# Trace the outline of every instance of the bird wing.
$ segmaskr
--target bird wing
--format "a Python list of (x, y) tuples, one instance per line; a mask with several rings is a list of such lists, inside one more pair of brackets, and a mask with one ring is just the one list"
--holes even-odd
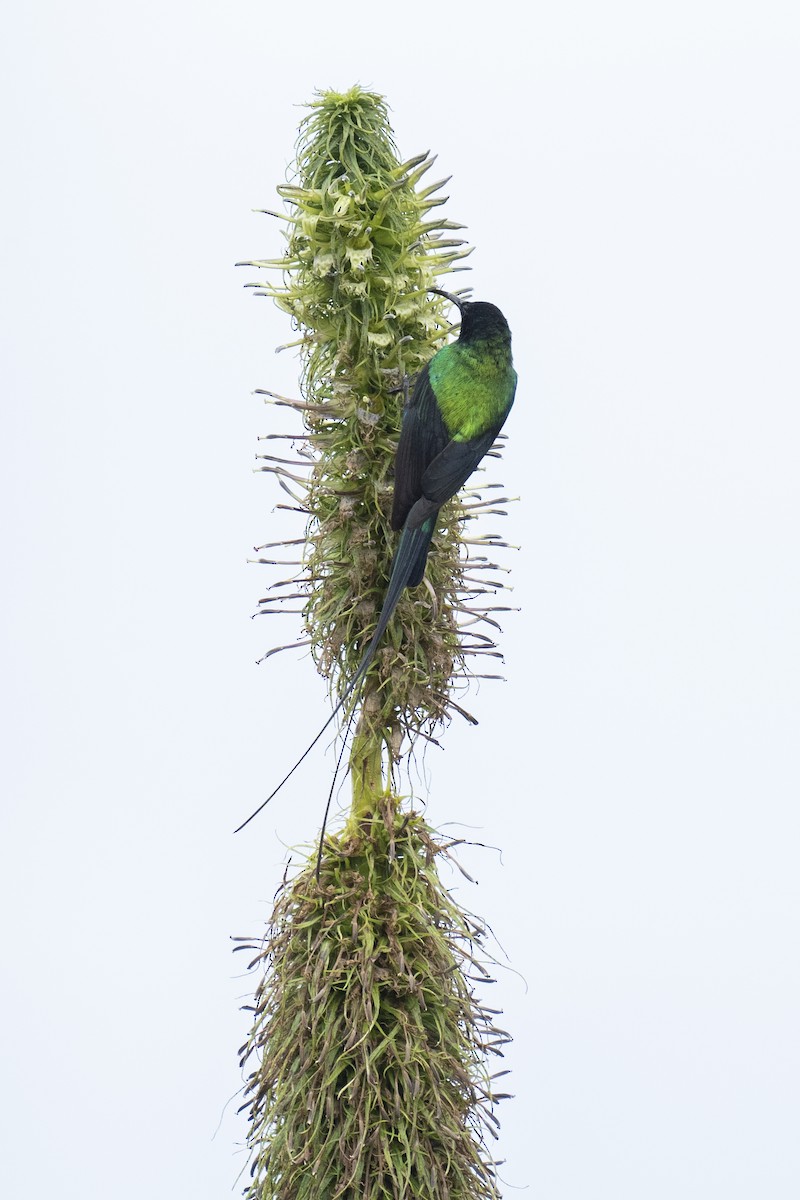
[(503, 424), (499, 423), (494, 425), (482, 435), (467, 441), (451, 440), (429, 464), (422, 475), (421, 484), (421, 493), (430, 504), (438, 507), (443, 504), (461, 488), (491, 448)]
[(402, 528), (411, 509), (423, 494), (423, 478), (427, 468), (445, 448), (449, 440), (449, 435), (442, 419), (426, 365), (418, 377), (411, 396), (403, 414), (401, 433), (395, 460), (395, 481), (391, 525), (394, 530)]

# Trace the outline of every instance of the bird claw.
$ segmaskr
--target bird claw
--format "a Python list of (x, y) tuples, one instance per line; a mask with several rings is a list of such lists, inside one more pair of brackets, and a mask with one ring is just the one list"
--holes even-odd
[(409, 404), (410, 392), (410, 380), (408, 374), (404, 373), (401, 383), (396, 387), (389, 390), (389, 394), (392, 395), (402, 392), (403, 394), (403, 407), (407, 408)]

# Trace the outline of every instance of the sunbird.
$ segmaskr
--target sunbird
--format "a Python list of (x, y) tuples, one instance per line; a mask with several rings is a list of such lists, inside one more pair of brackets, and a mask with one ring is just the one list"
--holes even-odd
[(514, 401), (517, 377), (512, 361), (510, 328), (501, 310), (489, 302), (467, 301), (435, 287), (430, 290), (452, 302), (460, 310), (461, 324), (458, 340), (439, 349), (417, 378), (412, 393), (405, 405), (395, 463), (395, 480), (391, 527), (401, 531), (391, 568), (389, 582), (376, 627), (357, 669), (322, 728), (278, 786), (235, 832), (239, 832), (264, 808), (294, 773), (365, 676), (404, 589), (418, 585), (423, 579), (428, 553), (441, 506), (458, 492), (490, 449), (503, 426)]

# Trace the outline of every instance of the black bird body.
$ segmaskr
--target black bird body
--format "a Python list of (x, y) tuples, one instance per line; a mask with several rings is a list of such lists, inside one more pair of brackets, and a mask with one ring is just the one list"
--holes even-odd
[[(493, 304), (461, 302), (462, 326), (458, 341), (442, 348), (420, 374), (404, 414), (396, 458), (392, 528), (407, 531), (422, 527), (432, 536), (440, 506), (462, 487), (494, 442), (512, 406), (517, 378), (511, 359), (510, 332), (502, 313)], [(422, 581), (430, 538), (423, 549), (421, 545), (406, 585), (413, 586)]]
[(395, 485), (391, 526), (401, 532), (378, 622), (357, 669), (324, 726), (286, 777), (242, 826), (246, 825), (276, 794), (307, 755), (366, 674), (404, 589), (418, 585), (423, 579), (429, 549), (441, 506), (459, 491), (492, 446), (511, 409), (518, 379), (512, 363), (510, 329), (501, 311), (491, 303), (462, 301), (446, 292), (439, 292), (458, 306), (462, 315), (459, 339), (439, 350), (419, 375), (404, 411), (395, 464)]

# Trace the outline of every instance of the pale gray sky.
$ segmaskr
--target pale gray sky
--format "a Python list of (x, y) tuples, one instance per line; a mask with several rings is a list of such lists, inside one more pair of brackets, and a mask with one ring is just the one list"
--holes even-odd
[(466, 854), (479, 886), (458, 882), (460, 899), (489, 920), (512, 964), (491, 991), (516, 1039), (500, 1149), (507, 1197), (522, 1188), (538, 1200), (794, 1200), (800, 1192), (798, 713), (800, 709), (798, 407), (799, 236), (798, 27), (794, 4), (724, 2), (340, 5), (143, 3), (134, 7), (45, 1), (8, 12), (0, 54), (4, 132), (2, 290), (3, 748), (2, 1134), (0, 1189), (9, 1198), (54, 1191), (64, 1200), (229, 1196), (245, 1124), (223, 1105), (240, 1084), (235, 1057), (248, 1025), (237, 1006), (250, 994), (227, 938), (262, 929), (288, 847), (315, 837), (332, 758), (319, 752), (253, 827), (231, 836), (327, 711), (323, 684), (303, 656), (253, 663), (275, 639), (265, 622), (249, 621), (265, 578), (245, 562), (254, 544), (274, 539), (276, 490), (252, 470), (255, 440), (274, 420), (252, 389), (296, 390), (297, 360), (272, 352), (291, 332), (269, 301), (252, 299), (234, 261), (279, 253), (278, 224), (250, 210), (275, 205), (304, 103), (319, 88), (368, 84), (388, 97), (402, 154), (432, 149), (451, 180), (448, 214), (469, 226), (475, 296), (500, 303), (512, 326), (520, 382), (502, 478), (520, 499), (503, 528), (513, 544), (514, 615), (503, 638), (508, 681), (469, 695), (479, 727), (453, 725), (427, 760), (431, 822), (462, 822), (472, 837), (503, 849)]

